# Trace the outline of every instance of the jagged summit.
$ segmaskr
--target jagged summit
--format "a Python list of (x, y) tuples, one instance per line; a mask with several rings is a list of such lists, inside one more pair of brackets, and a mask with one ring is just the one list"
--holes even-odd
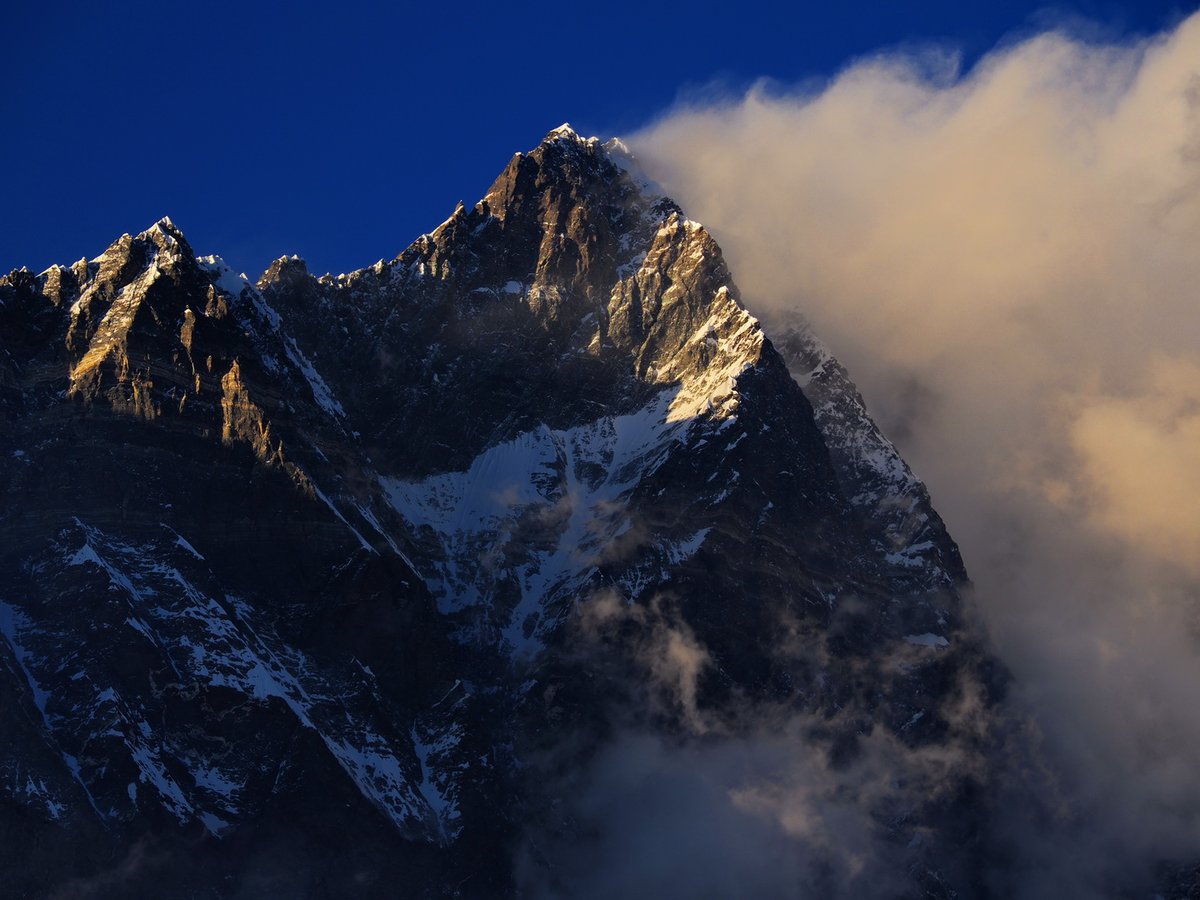
[(590, 146), (599, 143), (598, 138), (594, 137), (585, 137), (576, 132), (569, 123), (564, 123), (546, 134), (541, 143), (563, 142), (580, 144)]
[(157, 232), (171, 236), (179, 239), (183, 237), (183, 233), (175, 224), (169, 216), (164, 216), (159, 219), (148, 229), (139, 236), (147, 235), (152, 232)]
[(258, 279), (257, 284), (258, 288), (262, 289), (270, 284), (288, 280), (300, 285), (309, 278), (309, 272), (306, 261), (297, 255), (283, 255), (272, 262)]

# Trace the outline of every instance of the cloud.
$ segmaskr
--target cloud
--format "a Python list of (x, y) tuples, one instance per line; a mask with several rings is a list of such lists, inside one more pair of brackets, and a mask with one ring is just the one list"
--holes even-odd
[(750, 309), (771, 323), (799, 310), (847, 366), (877, 417), (928, 486), (959, 545), (975, 583), (974, 607), (1016, 678), (1012, 703), (1031, 717), (1027, 736), (1043, 744), (1058, 799), (1034, 827), (1014, 796), (1009, 835), (1021, 846), (1003, 890), (1021, 896), (1102, 895), (1114, 881), (1146, 875), (1158, 857), (1200, 858), (1200, 783), (1194, 774), (1194, 748), (1200, 745), (1200, 707), (1191, 695), (1200, 680), (1200, 252), (1200, 15), (1164, 34), (1122, 43), (1095, 43), (1061, 30), (1001, 47), (964, 74), (952, 52), (890, 53), (858, 61), (822, 88), (792, 91), (760, 85), (741, 97), (715, 96), (676, 108), (630, 140), (646, 169), (721, 242)]
[(641, 603), (629, 603), (615, 591), (601, 591), (576, 608), (575, 634), (586, 642), (581, 649), (585, 655), (593, 653), (596, 643), (624, 644), (623, 651), (642, 672), (634, 679), (642, 685), (647, 701), (643, 708), (671, 717), (677, 717), (692, 734), (704, 734), (718, 727), (699, 704), (700, 678), (712, 662), (708, 652), (698, 641), (686, 622), (672, 614), (670, 597), (660, 594)]
[[(983, 778), (978, 686), (966, 678), (943, 712), (954, 725), (941, 743), (912, 742), (861, 719), (861, 709), (800, 710), (792, 702), (742, 696), (715, 702), (704, 681), (717, 666), (668, 592), (631, 604), (615, 591), (602, 591), (575, 607), (568, 644), (576, 666), (604, 684), (611, 708), (601, 712), (603, 741), (579, 743), (576, 730), (530, 766), (550, 799), (550, 814), (531, 817), (515, 860), (521, 895), (541, 898), (658, 897), (869, 898), (902, 896), (915, 885), (952, 875), (961, 883), (976, 879), (953, 854), (944, 854), (943, 820)], [(761, 647), (763, 653), (782, 652), (796, 639), (781, 621), (779, 647)], [(890, 662), (911, 665), (914, 647), (900, 642)]]
[(552, 865), (518, 865), (520, 887), (527, 896), (566, 898), (595, 898), (619, 896), (692, 897), (886, 897), (897, 885), (895, 877), (877, 864), (875, 825), (856, 796), (839, 794), (840, 784), (816, 756), (796, 753), (797, 746), (786, 739), (724, 739), (713, 743), (680, 745), (646, 733), (624, 732), (600, 753), (576, 784), (568, 785), (573, 830), (555, 835), (540, 835), (538, 844)]
[(1200, 365), (1189, 361), (1153, 361), (1145, 378), (1145, 384), (1132, 395), (1092, 398), (1074, 420), (1070, 440), (1082, 463), (1082, 476), (1095, 505), (1092, 514), (1098, 525), (1133, 545), (1144, 555), (1200, 572), (1200, 425)]

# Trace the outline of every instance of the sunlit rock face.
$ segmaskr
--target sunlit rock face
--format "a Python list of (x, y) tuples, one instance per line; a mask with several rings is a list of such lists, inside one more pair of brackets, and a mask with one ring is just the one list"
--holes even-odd
[(831, 772), (850, 771), (883, 742), (896, 757), (896, 787), (862, 796), (863, 812), (892, 862), (899, 897), (971, 893), (986, 780), (982, 761), (998, 679), (961, 615), (962, 562), (925, 490), (871, 420), (847, 373), (801, 322), (779, 332), (781, 352), (748, 311), (712, 236), (643, 178), (622, 144), (582, 138), (565, 126), (508, 164), (487, 194), (394, 258), (347, 275), (314, 277), (299, 258), (280, 258), (253, 284), (215, 257), (198, 257), (170, 220), (118, 240), (96, 259), (0, 279), (0, 728), (0, 858), (17, 895), (93, 889), (129, 896), (513, 896), (553, 882), (560, 863), (547, 848), (585, 837), (569, 806), (567, 771), (580, 771), (619, 734), (631, 730), (679, 743), (747, 738), (785, 727)]

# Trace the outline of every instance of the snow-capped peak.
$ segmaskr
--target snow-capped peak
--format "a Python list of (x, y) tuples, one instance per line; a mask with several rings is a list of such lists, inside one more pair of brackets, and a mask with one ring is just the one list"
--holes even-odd
[(601, 142), (597, 137), (585, 137), (573, 129), (567, 122), (547, 133), (542, 142), (543, 146), (556, 144), (569, 147), (593, 149), (599, 147)]
[(134, 237), (138, 240), (147, 240), (155, 244), (161, 250), (172, 256), (182, 250), (190, 254), (190, 247), (183, 233), (168, 216), (163, 216), (151, 226)]
[(577, 139), (581, 136), (573, 129), (569, 123), (565, 122), (563, 124), (551, 130), (547, 135), (547, 139), (560, 137), (575, 138)]
[(173, 240), (177, 240), (183, 237), (182, 231), (175, 224), (169, 216), (163, 216), (158, 220), (149, 228), (139, 234), (137, 237), (150, 236), (156, 233), (163, 235)]

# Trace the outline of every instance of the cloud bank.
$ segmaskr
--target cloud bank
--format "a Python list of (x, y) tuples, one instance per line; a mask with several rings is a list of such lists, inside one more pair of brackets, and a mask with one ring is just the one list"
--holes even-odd
[(750, 308), (768, 322), (798, 310), (847, 365), (878, 419), (931, 490), (976, 583), (974, 606), (1016, 679), (1012, 702), (1030, 716), (1061, 798), (1050, 830), (1014, 807), (1010, 830), (1022, 848), (1001, 891), (1031, 897), (1103, 895), (1117, 881), (1139, 877), (1161, 858), (1200, 859), (1200, 702), (1200, 278), (1200, 15), (1167, 33), (1127, 43), (1096, 43), (1059, 30), (1000, 48), (963, 74), (952, 52), (891, 53), (861, 60), (816, 92), (758, 86), (743, 96), (716, 96), (678, 107), (630, 141), (649, 172), (720, 240)]

